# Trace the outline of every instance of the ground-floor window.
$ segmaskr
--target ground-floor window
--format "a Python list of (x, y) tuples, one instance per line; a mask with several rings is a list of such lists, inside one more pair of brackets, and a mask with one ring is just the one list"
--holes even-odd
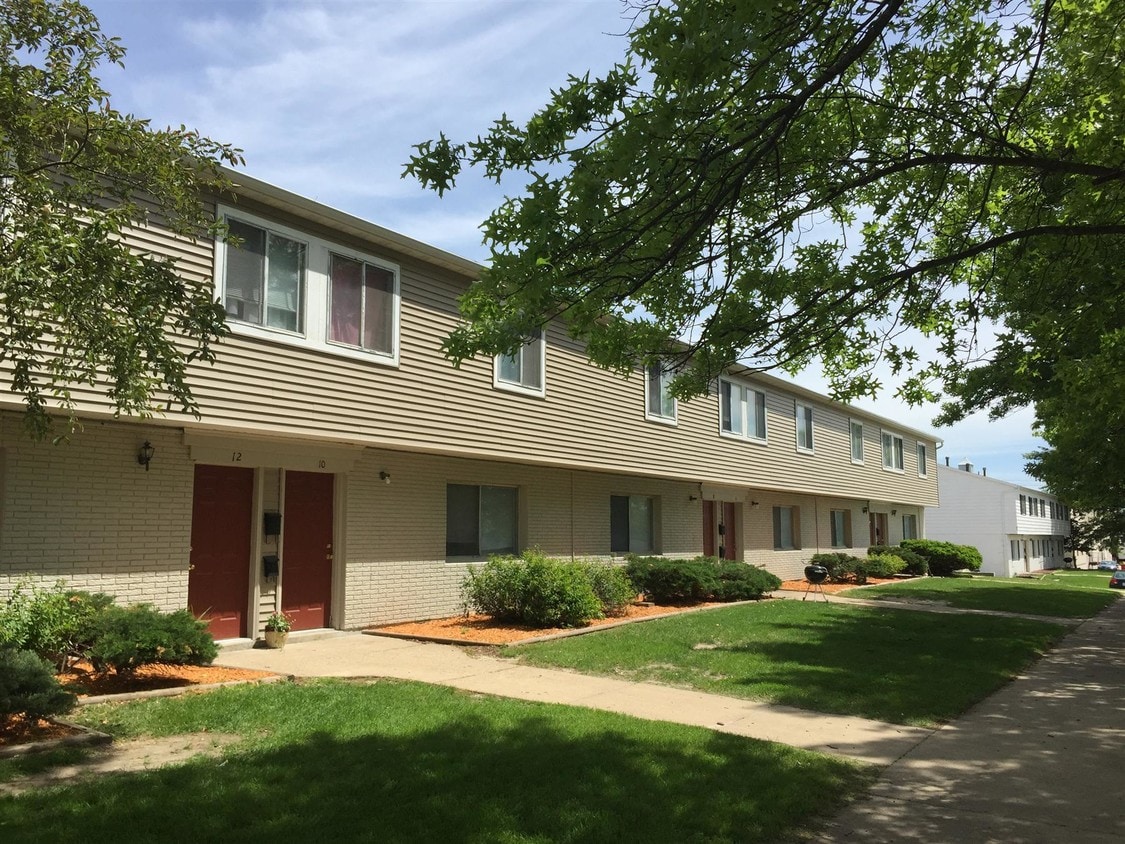
[(621, 496), (615, 495), (610, 497), (611, 517), (611, 552), (651, 553), (655, 551), (655, 505), (653, 497), (639, 496)]
[(833, 548), (851, 547), (851, 525), (850, 510), (830, 510), (831, 524), (831, 544)]
[(518, 549), (518, 490), (513, 487), (503, 487), (449, 484), (447, 488), (447, 530), (446, 553), (448, 557), (483, 557), (495, 554), (515, 554)]
[(790, 550), (799, 548), (799, 521), (798, 509), (794, 507), (773, 507), (774, 546), (775, 550)]
[(907, 514), (902, 517), (903, 535), (904, 540), (918, 538), (917, 517), (915, 514)]
[(1018, 560), (1022, 558), (1021, 544), (1020, 540), (1010, 540), (1010, 560)]

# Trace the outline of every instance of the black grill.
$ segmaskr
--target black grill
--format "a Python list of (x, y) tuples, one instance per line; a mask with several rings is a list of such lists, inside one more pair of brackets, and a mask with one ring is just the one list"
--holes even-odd
[(805, 593), (801, 600), (807, 599), (809, 592), (812, 591), (814, 595), (819, 594), (824, 601), (828, 603), (828, 599), (823, 590), (822, 583), (828, 578), (828, 571), (825, 567), (818, 565), (809, 565), (804, 568), (805, 579), (808, 583)]
[(818, 584), (822, 583), (827, 579), (828, 571), (825, 567), (817, 565), (809, 565), (804, 568), (804, 572), (806, 580), (813, 584)]

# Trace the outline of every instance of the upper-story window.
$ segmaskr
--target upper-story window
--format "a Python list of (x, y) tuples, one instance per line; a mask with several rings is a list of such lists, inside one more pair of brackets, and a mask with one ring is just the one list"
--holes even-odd
[(495, 386), (516, 391), (541, 396), (545, 395), (545, 343), (544, 336), (541, 331), (539, 335), (527, 341), (521, 348), (511, 355), (498, 355), (495, 360)]
[(903, 439), (900, 435), (882, 431), (882, 456), (884, 468), (895, 471), (900, 471), (904, 470)]
[(677, 416), (677, 404), (675, 399), (668, 390), (673, 375), (658, 364), (648, 366), (646, 370), (645, 390), (646, 394), (646, 416), (656, 421), (675, 424)]
[(864, 460), (863, 426), (861, 422), (851, 420), (849, 424), (850, 432), (851, 458), (852, 462), (858, 464), (862, 464)]
[(353, 258), (332, 254), (330, 260), (330, 306), (329, 341), (391, 355), (394, 347), (394, 322), (395, 274), (388, 269)]
[(722, 433), (759, 440), (765, 440), (767, 436), (765, 400), (765, 394), (746, 385), (720, 378), (719, 386), (720, 398), (720, 429)]
[(215, 284), (233, 332), (376, 363), (394, 365), (398, 364), (400, 291), (399, 270), (395, 264), (243, 212), (222, 210), (233, 242), (218, 241), (215, 251)]
[(916, 447), (917, 457), (917, 467), (919, 477), (926, 477), (928, 474), (927, 448), (925, 444), (919, 442)]
[(813, 427), (813, 411), (811, 406), (795, 402), (795, 416), (797, 447), (800, 451), (814, 451)]
[(234, 219), (228, 219), (229, 232), (240, 242), (227, 245), (223, 300), (227, 315), (233, 320), (303, 334), (303, 304), (306, 282), (306, 244), (275, 232)]
[(1027, 505), (1026, 507), (1027, 497), (1023, 494), (1019, 494), (1019, 511), (1021, 515), (1027, 515)]

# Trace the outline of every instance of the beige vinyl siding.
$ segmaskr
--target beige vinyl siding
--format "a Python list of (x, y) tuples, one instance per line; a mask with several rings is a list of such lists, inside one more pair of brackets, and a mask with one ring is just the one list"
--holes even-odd
[[(718, 391), (679, 404), (677, 426), (659, 424), (645, 419), (644, 380), (640, 371), (627, 380), (589, 365), (580, 347), (555, 326), (548, 331), (545, 398), (527, 396), (493, 388), (493, 360), (481, 356), (455, 369), (440, 353), (441, 341), (457, 322), (456, 298), (468, 282), (465, 277), (408, 256), (272, 214), (279, 222), (399, 264), (401, 280), (400, 362), (396, 368), (282, 343), (234, 335), (221, 342), (217, 364), (192, 366), (191, 379), (202, 420), (170, 414), (166, 421), (202, 429), (254, 431), (263, 434), (357, 443), (387, 448), (600, 471), (604, 470), (792, 492), (866, 498), (874, 494), (913, 505), (937, 504), (936, 477), (917, 478), (912, 448), (906, 450), (904, 473), (883, 471), (878, 436), (886, 421), (788, 389), (775, 379), (755, 378), (749, 382), (766, 393), (768, 446), (719, 436)], [(145, 248), (162, 248), (177, 257), (186, 274), (211, 273), (212, 244), (175, 238), (152, 227), (143, 232)], [(814, 408), (815, 454), (797, 453), (793, 415), (794, 396)], [(850, 460), (848, 416), (864, 420), (865, 464), (857, 467)], [(84, 409), (106, 412), (105, 399), (89, 389), (74, 393)], [(905, 442), (917, 440), (913, 432), (903, 431)]]

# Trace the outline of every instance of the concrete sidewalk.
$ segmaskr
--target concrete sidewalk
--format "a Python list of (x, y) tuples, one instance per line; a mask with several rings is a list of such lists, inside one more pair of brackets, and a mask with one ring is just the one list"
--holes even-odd
[(460, 647), (359, 634), (348, 634), (305, 642), (290, 640), (284, 650), (246, 649), (221, 652), (216, 664), (273, 671), (300, 677), (387, 677), (432, 683), (505, 697), (581, 706), (631, 715), (645, 719), (672, 721), (745, 736), (775, 741), (806, 749), (850, 757), (882, 766), (891, 764), (933, 731), (850, 717), (821, 714), (649, 683), (637, 683), (564, 671), (525, 666)]
[(1021, 676), (953, 722), (936, 731), (885, 770), (869, 797), (838, 816), (821, 840), (829, 842), (972, 842), (976, 844), (1071, 844), (1125, 841), (1125, 813), (1121, 806), (1121, 777), (1125, 767), (1125, 599), (1068, 634), (1054, 651)]

